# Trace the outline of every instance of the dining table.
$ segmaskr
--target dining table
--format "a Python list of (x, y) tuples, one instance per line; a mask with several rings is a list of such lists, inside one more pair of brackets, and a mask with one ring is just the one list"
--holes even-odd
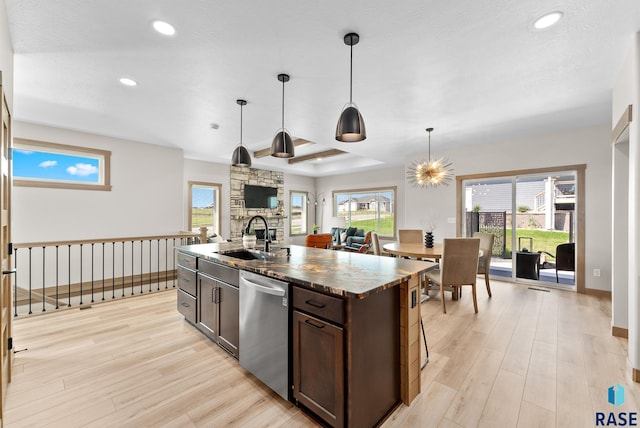
[[(383, 249), (390, 254), (397, 257), (405, 257), (421, 259), (432, 259), (438, 262), (442, 256), (442, 250), (443, 248), (441, 243), (436, 243), (430, 248), (425, 247), (423, 243), (412, 243), (392, 242), (383, 245)], [(425, 277), (422, 280), (424, 290), (421, 297), (421, 303), (429, 299), (428, 290), (430, 289)]]
[(441, 243), (435, 243), (432, 248), (427, 248), (421, 243), (410, 243), (392, 242), (383, 245), (383, 249), (390, 254), (400, 257), (409, 257), (421, 259), (432, 259), (438, 262), (442, 256), (443, 247)]

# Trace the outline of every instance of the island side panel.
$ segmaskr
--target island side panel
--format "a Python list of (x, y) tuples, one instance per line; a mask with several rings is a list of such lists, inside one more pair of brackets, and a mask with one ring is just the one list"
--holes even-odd
[(347, 427), (369, 427), (376, 426), (401, 402), (400, 351), (400, 298), (399, 287), (392, 287), (381, 292), (372, 294), (363, 299), (346, 299), (346, 346), (347, 406)]
[(420, 392), (420, 289), (420, 279), (418, 275), (414, 275), (407, 281), (403, 282), (400, 286), (400, 319), (401, 393), (402, 402), (409, 406), (413, 400)]

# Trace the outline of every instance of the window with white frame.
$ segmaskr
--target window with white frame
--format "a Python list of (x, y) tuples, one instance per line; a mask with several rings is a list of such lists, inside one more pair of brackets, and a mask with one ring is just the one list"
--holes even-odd
[(344, 217), (346, 221), (346, 226), (360, 228), (368, 231), (372, 230), (378, 232), (380, 236), (389, 237), (395, 237), (396, 221), (396, 187), (383, 188), (363, 189), (333, 192), (333, 215), (337, 217)]
[(72, 146), (54, 143), (15, 138), (12, 153), (12, 166), (13, 184), (17, 186), (63, 188), (86, 190), (111, 190), (110, 179), (110, 163), (111, 151)]
[(209, 183), (189, 181), (189, 230), (193, 232), (199, 233), (201, 227), (208, 227), (207, 236), (211, 236), (214, 234), (220, 234), (220, 226), (221, 218), (220, 205), (221, 185), (216, 183)]
[(301, 235), (305, 235), (309, 232), (307, 228), (308, 222), (308, 193), (301, 191), (290, 191), (290, 213), (289, 217), (290, 219), (289, 223), (290, 227), (289, 234), (290, 236)]

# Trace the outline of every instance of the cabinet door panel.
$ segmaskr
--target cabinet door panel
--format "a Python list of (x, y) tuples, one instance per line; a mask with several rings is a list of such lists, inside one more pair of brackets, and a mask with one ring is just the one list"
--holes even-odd
[(294, 398), (307, 407), (331, 425), (335, 427), (342, 427), (344, 423), (344, 371), (343, 348), (343, 329), (297, 311), (293, 311), (293, 332)]
[(218, 335), (219, 344), (229, 351), (238, 358), (239, 352), (238, 346), (239, 342), (239, 289), (221, 282), (219, 284), (218, 309), (219, 316)]
[(219, 282), (212, 279), (198, 274), (198, 328), (209, 337), (214, 340), (217, 340), (218, 323), (217, 322), (217, 306), (216, 308), (217, 290), (219, 286)]

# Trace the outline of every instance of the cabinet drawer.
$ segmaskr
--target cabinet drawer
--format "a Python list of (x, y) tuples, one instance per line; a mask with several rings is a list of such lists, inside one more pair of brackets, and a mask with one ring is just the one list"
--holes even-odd
[(178, 283), (178, 287), (193, 296), (197, 295), (196, 288), (196, 271), (180, 266), (179, 265), (177, 269)]
[(192, 296), (179, 289), (177, 291), (177, 308), (180, 313), (184, 316), (186, 320), (193, 324), (197, 323), (196, 322), (196, 299)]
[(239, 286), (239, 270), (234, 268), (228, 267), (221, 264), (208, 261), (201, 258), (199, 262), (199, 267), (198, 272), (205, 273), (210, 276), (237, 287)]
[(330, 321), (340, 324), (344, 324), (344, 303), (342, 299), (326, 295), (321, 293), (294, 286), (293, 289), (293, 307), (301, 310), (305, 312), (313, 314)]
[(197, 267), (197, 258), (193, 256), (181, 252), (177, 252), (177, 264), (184, 267), (195, 270)]

